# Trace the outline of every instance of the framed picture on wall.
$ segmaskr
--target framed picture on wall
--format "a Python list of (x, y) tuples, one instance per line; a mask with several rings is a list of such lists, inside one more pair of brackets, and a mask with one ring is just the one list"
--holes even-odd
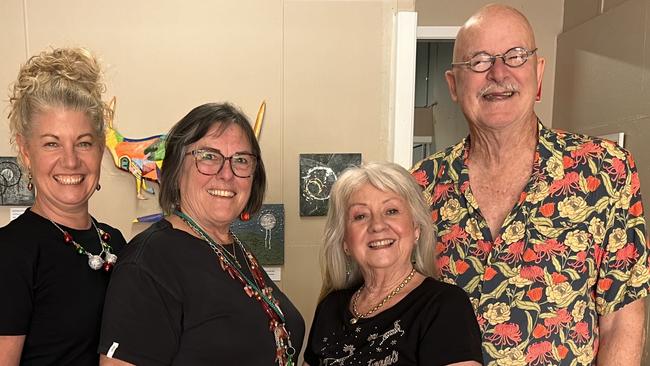
[(34, 194), (27, 189), (27, 182), (24, 178), (21, 170), (17, 162), (17, 157), (0, 157), (0, 205), (5, 206), (31, 206), (34, 201)]
[(300, 154), (300, 216), (325, 216), (327, 213), (330, 191), (339, 174), (349, 167), (361, 165), (361, 153), (330, 153), (328, 154)]

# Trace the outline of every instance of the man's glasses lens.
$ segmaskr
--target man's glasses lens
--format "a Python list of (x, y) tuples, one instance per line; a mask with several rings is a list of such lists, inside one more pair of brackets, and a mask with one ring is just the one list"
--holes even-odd
[(465, 65), (475, 72), (486, 72), (492, 67), (498, 58), (501, 58), (506, 65), (514, 68), (519, 67), (526, 63), (527, 59), (537, 51), (537, 48), (530, 51), (521, 47), (516, 47), (509, 50), (505, 53), (501, 55), (491, 55), (485, 52), (477, 54), (470, 59), (469, 61), (452, 63), (452, 65)]
[(219, 173), (225, 163), (226, 160), (230, 160), (230, 165), (233, 173), (237, 176), (243, 178), (249, 177), (253, 174), (256, 167), (256, 159), (255, 155), (246, 153), (237, 153), (229, 157), (224, 157), (220, 152), (211, 150), (195, 150), (190, 153), (195, 157), (197, 169), (198, 169), (200, 173), (207, 175), (214, 175)]

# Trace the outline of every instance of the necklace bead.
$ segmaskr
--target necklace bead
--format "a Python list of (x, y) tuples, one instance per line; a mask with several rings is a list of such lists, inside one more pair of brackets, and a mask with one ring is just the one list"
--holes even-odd
[(91, 218), (91, 224), (97, 234), (101, 249), (100, 253), (95, 255), (89, 252), (80, 244), (75, 241), (71, 234), (62, 228), (55, 222), (48, 218), (48, 219), (58, 230), (62, 232), (64, 239), (64, 243), (67, 245), (71, 245), (78, 255), (86, 255), (88, 259), (88, 265), (91, 269), (96, 270), (102, 269), (107, 272), (109, 272), (117, 261), (117, 256), (111, 252), (112, 248), (107, 242), (110, 238), (110, 234), (102, 230), (96, 226), (95, 222)]
[(365, 286), (363, 285), (357, 290), (353, 296), (352, 301), (352, 308), (353, 316), (350, 320), (350, 324), (355, 325), (359, 319), (368, 317), (382, 307), (391, 299), (401, 291), (411, 280), (414, 276), (416, 272), (414, 267), (404, 280), (393, 290), (386, 296), (376, 305), (364, 314), (360, 314), (357, 308), (357, 303), (360, 296), (361, 292)]

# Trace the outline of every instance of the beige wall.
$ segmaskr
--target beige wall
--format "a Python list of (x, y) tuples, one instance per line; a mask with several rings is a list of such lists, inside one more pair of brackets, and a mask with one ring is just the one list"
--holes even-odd
[[(116, 127), (127, 137), (137, 138), (165, 132), (194, 106), (210, 101), (233, 101), (253, 118), (261, 101), (267, 100), (267, 112), (260, 140), (269, 178), (267, 203), (285, 203), (285, 260), (281, 285), (310, 324), (320, 286), (319, 254), (324, 217), (300, 218), (298, 212), (298, 157), (300, 153), (341, 152), (362, 152), (364, 160), (387, 160), (391, 155), (389, 148), (392, 73), (393, 21), (397, 10), (413, 10), (413, 0), (319, 1), (299, 0), (183, 1), (175, 2), (114, 0), (106, 2), (71, 0), (53, 2), (44, 0), (2, 0), (0, 4), (0, 43), (3, 49), (0, 64), (0, 86), (4, 89), (16, 76), (19, 67), (29, 55), (49, 46), (81, 45), (92, 48), (105, 62), (108, 89), (107, 97), (117, 96)], [(131, 224), (131, 218), (157, 212), (157, 200), (136, 201), (133, 177), (115, 169), (107, 153), (104, 158), (101, 182), (103, 189), (92, 197), (91, 211), (96, 217), (118, 227), (128, 239), (146, 227), (142, 224)], [(0, 156), (12, 155), (6, 122), (7, 98), (3, 97), (0, 105), (5, 123), (0, 124)], [(0, 206), (0, 226), (8, 222), (9, 208)]]
[[(542, 98), (536, 109), (539, 116), (548, 127), (552, 124), (552, 113), (554, 94), (556, 48), (555, 44), (557, 35), (562, 31), (563, 6), (564, 0), (539, 1), (535, 0), (504, 0), (500, 1), (488, 0), (466, 0), (462, 1), (448, 0), (416, 0), (416, 6), (419, 26), (461, 26), (465, 20), (483, 6), (487, 4), (496, 2), (506, 4), (516, 8), (527, 16), (535, 31), (537, 45), (539, 49), (538, 54), (546, 58), (546, 68), (543, 81)], [(436, 134), (442, 128), (452, 129), (460, 133), (464, 131), (453, 126), (442, 126), (436, 126)]]

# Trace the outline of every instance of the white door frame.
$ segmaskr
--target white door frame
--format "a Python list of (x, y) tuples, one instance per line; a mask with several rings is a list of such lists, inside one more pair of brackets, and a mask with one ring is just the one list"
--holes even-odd
[(397, 12), (395, 38), (394, 101), (394, 113), (391, 127), (393, 139), (393, 162), (401, 165), (408, 169), (412, 166), (413, 140), (413, 126), (415, 82), (416, 47), (417, 39), (437, 39), (442, 40), (455, 39), (460, 27), (456, 26), (417, 26), (417, 12)]

